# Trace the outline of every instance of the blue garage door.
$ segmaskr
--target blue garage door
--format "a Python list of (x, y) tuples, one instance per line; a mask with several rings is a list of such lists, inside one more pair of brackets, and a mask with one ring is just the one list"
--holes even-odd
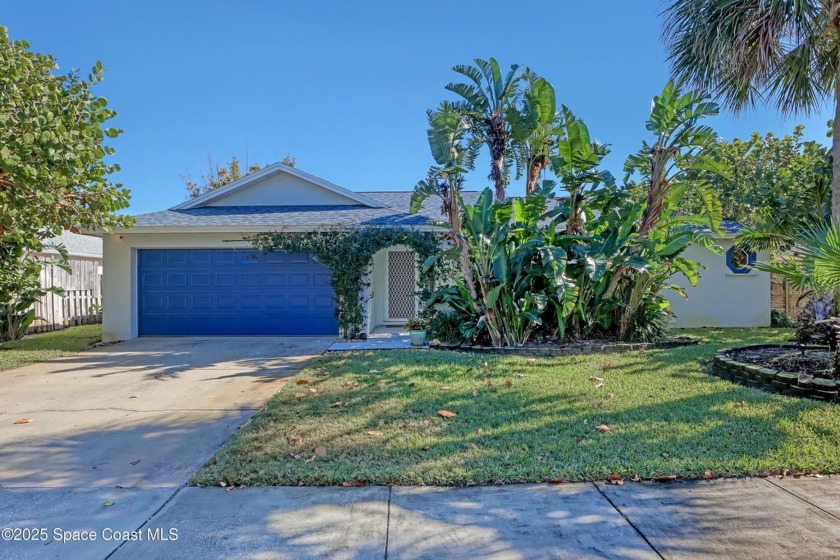
[(329, 283), (331, 271), (304, 253), (293, 254), (281, 252), (262, 253), (248, 250), (158, 250), (147, 249), (138, 251), (139, 336), (170, 335), (336, 335), (338, 331), (334, 310), (334, 293)]

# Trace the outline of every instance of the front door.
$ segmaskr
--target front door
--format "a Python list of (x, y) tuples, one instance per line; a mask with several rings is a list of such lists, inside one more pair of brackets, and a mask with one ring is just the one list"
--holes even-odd
[(387, 320), (392, 321), (404, 321), (416, 315), (417, 307), (415, 294), (417, 281), (416, 255), (413, 251), (403, 250), (388, 251), (386, 260), (387, 268)]

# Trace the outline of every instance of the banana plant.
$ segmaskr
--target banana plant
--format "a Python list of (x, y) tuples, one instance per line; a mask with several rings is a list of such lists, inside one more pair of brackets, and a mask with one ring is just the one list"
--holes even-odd
[(538, 189), (543, 171), (549, 168), (550, 160), (555, 148), (556, 104), (555, 90), (550, 83), (527, 68), (522, 79), (528, 84), (523, 92), (521, 106), (512, 106), (506, 115), (511, 129), (512, 151), (516, 165), (516, 179), (526, 176), (525, 192), (528, 196)]
[(458, 249), (460, 269), (466, 281), (466, 286), (470, 294), (476, 297), (469, 264), (469, 256), (461, 234), (462, 228), (462, 200), (460, 194), (464, 174), (473, 167), (477, 150), (465, 140), (470, 128), (470, 119), (451, 103), (443, 102), (438, 109), (426, 111), (429, 125), (427, 135), (431, 153), (437, 165), (430, 168), (427, 178), (418, 182), (415, 186), (410, 203), (410, 212), (416, 214), (420, 211), (424, 202), (430, 197), (437, 197), (441, 199), (441, 212), (447, 219), (447, 224), (451, 232), (450, 238)]
[(468, 315), (471, 310), (478, 313), (478, 319), (473, 323), (466, 323), (465, 335), (475, 334), (478, 330), (485, 330), (494, 346), (518, 346), (528, 341), (537, 329), (546, 327), (545, 320), (551, 308), (553, 318), (551, 326), (558, 337), (565, 335), (565, 318), (568, 314), (575, 294), (574, 284), (565, 274), (565, 250), (557, 244), (565, 239), (557, 234), (556, 222), (543, 223), (547, 191), (543, 190), (526, 198), (494, 203), (491, 189), (486, 189), (475, 204), (465, 206), (463, 237), (469, 250), (470, 264), (477, 285), (478, 299), (471, 302), (462, 301), (467, 288), (460, 284), (438, 291), (437, 300), (448, 304), (459, 312)]
[(566, 233), (570, 235), (583, 234), (583, 204), (584, 192), (588, 185), (592, 191), (602, 185), (612, 186), (615, 178), (609, 173), (598, 168), (609, 151), (608, 147), (600, 143), (591, 141), (589, 131), (585, 123), (564, 105), (558, 116), (558, 123), (555, 129), (556, 139), (556, 154), (550, 158), (551, 167), (561, 184), (568, 194), (568, 202), (565, 210), (566, 220)]
[(463, 65), (454, 66), (453, 70), (469, 79), (469, 83), (450, 83), (445, 88), (463, 98), (456, 107), (470, 118), (473, 145), (486, 145), (490, 150), (491, 168), (489, 177), (494, 183), (496, 201), (503, 201), (506, 196), (506, 188), (509, 181), (510, 162), (508, 158), (511, 146), (511, 127), (507, 118), (519, 95), (518, 86), (521, 78), (517, 73), (519, 65), (512, 65), (507, 73), (503, 75), (499, 64), (493, 57), (488, 60), (474, 59), (475, 66)]
[[(672, 220), (687, 189), (695, 188), (704, 204), (705, 221), (713, 229), (718, 229), (721, 218), (721, 203), (710, 184), (699, 181), (686, 181), (686, 177), (695, 169), (709, 173), (721, 171), (715, 162), (714, 155), (717, 145), (715, 132), (708, 126), (699, 124), (701, 120), (719, 114), (718, 105), (710, 101), (704, 93), (696, 91), (683, 92), (677, 83), (668, 82), (662, 92), (654, 98), (647, 128), (656, 137), (652, 146), (644, 142), (641, 150), (628, 158), (625, 167), (625, 182), (635, 175), (640, 177), (645, 191), (644, 211), (637, 232), (637, 237), (629, 252), (630, 257), (668, 258), (682, 251), (692, 239), (691, 233), (674, 240), (670, 238), (672, 228), (684, 228), (697, 220), (689, 216), (679, 216), (676, 221)], [(610, 282), (606, 295), (611, 298), (618, 291), (622, 292), (623, 308), (620, 313), (618, 330), (621, 337), (626, 337), (631, 317), (636, 309), (630, 296), (637, 271), (626, 263), (617, 269)]]

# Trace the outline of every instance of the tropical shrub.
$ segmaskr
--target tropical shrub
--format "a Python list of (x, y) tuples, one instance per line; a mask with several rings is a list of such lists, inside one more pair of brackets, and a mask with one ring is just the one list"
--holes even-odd
[(48, 293), (53, 293), (63, 297), (64, 291), (59, 287), (43, 287), (40, 280), (40, 272), (44, 266), (53, 264), (68, 272), (72, 272), (67, 261), (68, 256), (65, 247), (49, 243), (46, 247), (55, 250), (58, 257), (51, 259), (39, 259), (34, 257), (24, 249), (23, 245), (8, 243), (0, 246), (0, 251), (3, 255), (2, 260), (9, 262), (8, 266), (0, 269), (0, 343), (21, 338), (36, 318), (34, 307), (35, 302)]
[[(426, 198), (437, 195), (443, 200), (444, 224), (452, 248), (428, 259), (427, 266), (448, 259), (460, 271), (427, 302), (431, 305), (446, 304), (461, 320), (460, 331), (466, 341), (479, 341), (485, 337), (495, 346), (519, 346), (537, 337), (618, 337), (629, 340), (651, 341), (665, 337), (671, 318), (670, 307), (660, 291), (670, 287), (685, 295), (669, 278), (681, 273), (693, 286), (699, 279), (699, 265), (681, 255), (692, 242), (715, 249), (700, 227), (717, 228), (721, 218), (721, 202), (705, 177), (716, 172), (716, 135), (700, 121), (717, 113), (717, 106), (701, 93), (683, 90), (670, 82), (654, 100), (647, 127), (654, 135), (653, 141), (628, 158), (622, 186), (600, 165), (609, 148), (591, 140), (586, 124), (564, 105), (557, 112), (553, 87), (528, 69), (518, 77), (515, 65), (503, 80), (497, 62), (476, 60), (476, 68), (459, 66), (455, 70), (470, 77), (474, 84), (447, 85), (466, 101), (445, 104), (429, 114), (429, 142), (436, 164), (416, 187), (411, 211), (418, 211)], [(482, 146), (490, 147), (492, 189), (486, 189), (474, 205), (465, 204), (461, 196), (465, 173), (471, 169)], [(517, 178), (526, 177), (526, 197), (507, 199), (504, 192), (515, 162)], [(701, 210), (690, 215), (682, 211), (681, 202), (690, 191)], [(559, 188), (568, 195), (558, 199), (553, 192)]]
[(463, 319), (459, 314), (450, 309), (443, 309), (435, 312), (430, 320), (428, 332), (431, 339), (436, 339), (443, 343), (455, 344), (464, 342), (464, 338), (461, 332), (461, 326)]

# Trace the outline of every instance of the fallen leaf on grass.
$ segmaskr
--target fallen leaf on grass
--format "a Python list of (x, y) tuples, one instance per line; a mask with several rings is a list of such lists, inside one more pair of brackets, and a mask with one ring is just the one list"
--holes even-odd
[(556, 477), (548, 480), (549, 483), (557, 484), (565, 482), (564, 481), (564, 479), (560, 477)]
[(528, 358), (527, 360), (526, 358), (526, 363), (527, 363), (531, 364), (536, 362), (536, 359), (534, 358)]
[(368, 433), (366, 434), (373, 436), (382, 436), (382, 432), (378, 430), (370, 430), (366, 432)]
[(483, 363), (485, 373), (489, 373), (489, 362), (485, 361)]
[(606, 363), (602, 365), (601, 369), (605, 372), (609, 370), (612, 366), (611, 367), (611, 363)]
[(439, 390), (444, 391), (449, 391), (451, 390), (449, 386), (443, 386), (439, 388), (441, 389)]
[(594, 376), (590, 376), (589, 379), (591, 381), (600, 383), (604, 381), (604, 379), (600, 377)]
[(609, 480), (611, 484), (616, 485), (623, 485), (624, 483), (624, 478), (618, 475), (613, 475), (609, 476)]
[(437, 412), (441, 417), (449, 419), (454, 418), (458, 415), (454, 412), (447, 410), (441, 410)]
[(345, 404), (345, 401), (336, 401), (336, 402), (331, 404), (330, 407), (331, 408), (338, 408)]
[(704, 472), (703, 479), (706, 480), (711, 480), (713, 477), (713, 475), (711, 471), (707, 470)]
[(654, 478), (658, 482), (672, 482), (676, 480), (678, 476), (674, 475), (661, 475)]
[(31, 418), (22, 418), (13, 423), (16, 424), (26, 424), (30, 423), (35, 419)]
[(604, 424), (600, 424), (595, 428), (599, 431), (604, 432), (612, 432), (612, 429), (608, 426)]
[(745, 406), (746, 402), (743, 400), (737, 402), (733, 405), (737, 408), (740, 408)]
[(295, 444), (302, 444), (304, 440), (304, 438), (298, 434), (291, 434), (289, 437), (289, 442)]
[(639, 482), (642, 480), (640, 476), (637, 474), (636, 476), (635, 474), (633, 478), (631, 478), (631, 481), (635, 482)]
[(518, 373), (517, 376), (519, 378), (524, 378), (525, 376), (524, 374), (520, 373)]
[(139, 459), (136, 460), (132, 461), (129, 463), (136, 466), (142, 461)]
[(306, 397), (306, 394), (304, 393), (295, 393), (295, 395), (294, 395), (297, 399), (301, 399)]
[(604, 387), (604, 383), (597, 383), (594, 387), (597, 389)]
[(327, 453), (326, 449), (322, 446), (319, 446), (314, 449), (314, 453), (318, 456), (321, 457), (325, 457)]
[(606, 395), (606, 399), (609, 400), (613, 399), (614, 398), (614, 394), (613, 393), (609, 393)]
[(427, 418), (422, 421), (422, 422), (424, 426), (427, 426), (433, 423), (435, 419), (431, 418)]
[(478, 435), (482, 435), (484, 432), (485, 431), (481, 428), (479, 428), (476, 430), (476, 434)]
[(475, 443), (469, 442), (471, 443), (466, 444), (466, 448), (467, 447), (478, 450), (478, 446)]
[(351, 380), (347, 382), (344, 385), (345, 388), (354, 388), (359, 386), (359, 382), (356, 380)]
[(341, 483), (343, 487), (349, 487), (353, 485), (349, 482), (345, 482), (347, 481)]
[(486, 380), (486, 385), (489, 387), (493, 387), (493, 382), (489, 379)]
[(479, 395), (479, 391), (477, 390), (475, 390), (472, 392), (473, 396), (477, 396)]
[(316, 455), (314, 455), (310, 458), (305, 460), (304, 463), (309, 463), (315, 460), (316, 459)]
[(317, 395), (317, 390), (313, 388), (308, 388), (309, 392)]
[(509, 387), (513, 384), (511, 380), (505, 380), (504, 384)]
[(309, 384), (309, 381), (304, 379), (300, 379), (296, 381), (297, 386), (298, 385), (304, 385)]

